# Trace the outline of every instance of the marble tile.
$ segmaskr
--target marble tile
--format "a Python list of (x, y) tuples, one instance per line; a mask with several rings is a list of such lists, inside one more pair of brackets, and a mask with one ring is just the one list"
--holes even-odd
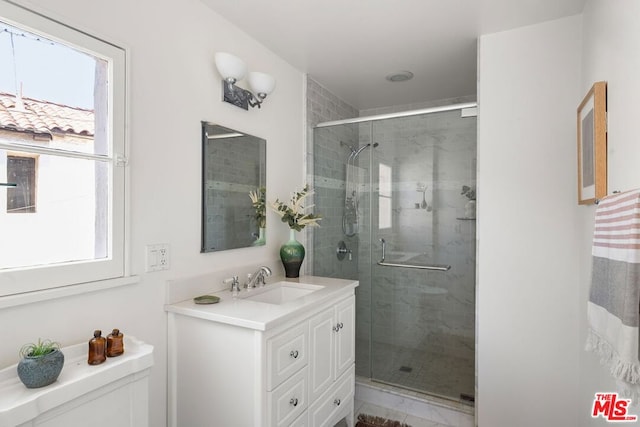
[(474, 427), (474, 408), (461, 403), (457, 403), (457, 408), (450, 407), (454, 402), (427, 396), (421, 393), (413, 392), (389, 385), (376, 383), (360, 378), (356, 381), (356, 398), (363, 403), (360, 412), (364, 413), (363, 409), (369, 404), (409, 415), (433, 424), (454, 427)]
[(404, 422), (412, 427), (454, 427), (443, 424), (437, 423), (432, 421), (410, 415), (408, 415)]

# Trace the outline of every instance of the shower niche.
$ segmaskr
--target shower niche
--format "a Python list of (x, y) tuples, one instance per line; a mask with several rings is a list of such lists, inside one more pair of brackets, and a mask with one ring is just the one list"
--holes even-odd
[[(317, 209), (324, 214), (322, 230), (313, 230), (314, 260), (312, 273), (360, 280), (356, 301), (356, 375), (376, 381), (467, 404), (473, 402), (475, 375), (475, 221), (461, 221), (468, 199), (460, 190), (465, 186), (475, 190), (476, 150), (476, 117), (461, 113), (461, 109), (473, 106), (466, 104), (386, 117), (359, 118), (354, 121), (333, 122), (315, 127), (313, 137), (314, 185)], [(340, 257), (339, 241), (344, 243), (344, 257)]]

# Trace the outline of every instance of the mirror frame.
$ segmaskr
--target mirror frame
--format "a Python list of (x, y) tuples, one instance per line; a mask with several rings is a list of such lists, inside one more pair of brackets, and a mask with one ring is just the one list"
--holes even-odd
[[(226, 250), (265, 245), (264, 229), (260, 229), (255, 221), (255, 211), (248, 192), (266, 188), (266, 140), (244, 132), (238, 131), (209, 121), (201, 121), (202, 149), (201, 190), (201, 253), (216, 252)], [(217, 197), (224, 198), (230, 195), (232, 197), (240, 193), (246, 196), (246, 205), (243, 198), (235, 197), (233, 208), (237, 211), (229, 217), (233, 219), (238, 217), (237, 209), (244, 211), (239, 216), (250, 216), (247, 236), (237, 239), (232, 243), (214, 247), (214, 239), (211, 233), (217, 234), (232, 228), (225, 223), (218, 225), (225, 229), (216, 230), (215, 223), (221, 219), (209, 218), (212, 214), (209, 209), (214, 209), (212, 205), (217, 204), (220, 209), (222, 202), (216, 203)], [(227, 158), (217, 159), (221, 162), (216, 165), (212, 164), (211, 159), (215, 154), (210, 152), (211, 140), (230, 141), (241, 141), (245, 138), (249, 138), (249, 142), (257, 143), (258, 158), (253, 160), (246, 158), (247, 150), (243, 148), (237, 154)], [(254, 168), (258, 183), (250, 182), (245, 179), (239, 182), (234, 182), (229, 179), (239, 167), (241, 170)], [(223, 176), (227, 181), (211, 178), (217, 172), (214, 166), (224, 165), (228, 164), (229, 168)], [(248, 178), (253, 174), (248, 170), (239, 177)], [(252, 236), (256, 240), (250, 241), (248, 236)], [(242, 162), (248, 163), (243, 166)]]

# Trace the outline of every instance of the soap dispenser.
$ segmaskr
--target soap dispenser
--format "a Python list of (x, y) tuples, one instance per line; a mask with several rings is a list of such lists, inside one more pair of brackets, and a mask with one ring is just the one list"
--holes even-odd
[(117, 329), (113, 329), (112, 333), (107, 336), (107, 344), (106, 357), (115, 357), (120, 355), (124, 353), (123, 334)]
[(106, 359), (106, 339), (100, 335), (102, 334), (101, 330), (94, 330), (94, 337), (89, 341), (88, 360), (88, 364), (93, 365), (97, 365), (103, 363)]

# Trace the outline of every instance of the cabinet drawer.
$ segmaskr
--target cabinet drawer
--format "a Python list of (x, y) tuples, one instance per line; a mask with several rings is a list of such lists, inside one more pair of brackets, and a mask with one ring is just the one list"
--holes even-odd
[(331, 427), (342, 418), (347, 415), (351, 416), (353, 411), (353, 402), (355, 378), (355, 368), (353, 366), (335, 382), (330, 389), (321, 396), (309, 409), (309, 425), (314, 427), (327, 426)]
[(271, 391), (298, 370), (307, 365), (308, 355), (308, 334), (307, 321), (283, 333), (272, 338), (267, 341), (267, 390)]
[(308, 427), (308, 415), (306, 411), (291, 424), (290, 423), (290, 427)]
[[(291, 425), (299, 416), (305, 412), (308, 405), (307, 392), (307, 369), (305, 368), (294, 375), (274, 390), (274, 391), (267, 393), (267, 401), (269, 426), (279, 427)], [(301, 418), (306, 421), (306, 418)]]

